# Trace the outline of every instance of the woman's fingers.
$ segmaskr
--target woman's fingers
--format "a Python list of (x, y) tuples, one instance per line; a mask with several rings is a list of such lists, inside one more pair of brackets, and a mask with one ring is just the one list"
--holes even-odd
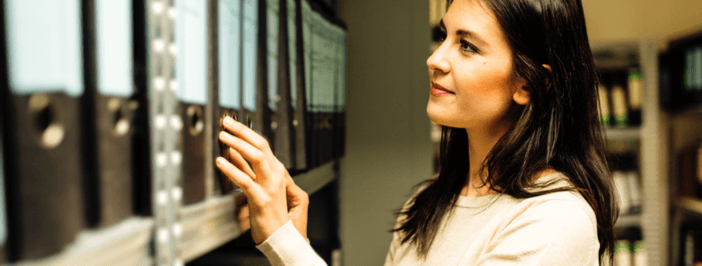
[(236, 121), (230, 117), (226, 117), (224, 120), (224, 125), (227, 130), (232, 133), (237, 137), (243, 140), (262, 151), (268, 160), (272, 161), (276, 159), (273, 153), (267, 140), (253, 130), (241, 123)]
[(239, 169), (250, 176), (253, 180), (257, 179), (254, 172), (246, 161), (241, 155), (241, 154), (234, 149), (232, 148), (227, 148), (229, 149), (230, 161)]
[(253, 195), (257, 195), (257, 193), (261, 193), (261, 188), (254, 181), (251, 177), (239, 169), (226, 159), (222, 157), (218, 157), (216, 160), (217, 167), (233, 182), (242, 189), (242, 190), (247, 196)]
[(240, 155), (251, 163), (254, 169), (253, 169), (256, 174), (257, 180), (266, 181), (272, 176), (272, 169), (268, 162), (268, 158), (263, 151), (245, 141), (230, 134), (228, 132), (222, 131), (219, 136), (220, 140), (237, 151)]

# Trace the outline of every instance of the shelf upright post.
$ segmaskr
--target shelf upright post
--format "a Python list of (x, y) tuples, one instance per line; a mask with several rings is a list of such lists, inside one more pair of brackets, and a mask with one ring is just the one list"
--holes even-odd
[(644, 87), (643, 116), (641, 136), (641, 149), (640, 158), (642, 162), (641, 167), (641, 175), (643, 187), (643, 194), (646, 198), (642, 210), (642, 227), (644, 243), (648, 257), (648, 265), (669, 265), (668, 255), (669, 251), (668, 239), (670, 217), (669, 212), (670, 204), (668, 174), (668, 162), (666, 157), (661, 155), (668, 154), (669, 146), (668, 117), (666, 113), (662, 111), (659, 104), (658, 49), (656, 43), (644, 40), (639, 43), (639, 53), (641, 69), (645, 80)]
[(179, 115), (176, 94), (178, 87), (175, 75), (176, 57), (177, 49), (175, 41), (175, 26), (177, 14), (176, 0), (146, 0), (147, 29), (148, 91), (148, 108), (150, 145), (152, 188), (152, 212), (155, 220), (153, 244), (154, 250), (154, 264), (159, 266), (163, 265), (178, 266), (185, 265), (180, 258), (177, 243), (182, 231), (178, 216), (183, 194), (181, 186), (181, 164), (182, 158), (180, 132), (183, 126), (183, 122)]

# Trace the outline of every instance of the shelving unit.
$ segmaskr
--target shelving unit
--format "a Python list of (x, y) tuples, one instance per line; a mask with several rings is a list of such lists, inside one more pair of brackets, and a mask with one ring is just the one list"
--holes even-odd
[(645, 40), (627, 42), (599, 43), (591, 45), (597, 66), (599, 70), (624, 69), (633, 65), (638, 65), (643, 76), (642, 123), (640, 127), (619, 128), (613, 127), (605, 129), (605, 134), (610, 150), (634, 152), (638, 153), (639, 171), (641, 180), (642, 206), (642, 213), (635, 215), (621, 215), (615, 228), (640, 227), (643, 235), (643, 244), (646, 250), (648, 265), (667, 265), (669, 256), (668, 233), (670, 215), (668, 165), (666, 154), (668, 150), (667, 114), (661, 111), (659, 103), (658, 74), (658, 47), (656, 42)]
[[(75, 242), (57, 255), (39, 260), (27, 261), (6, 265), (17, 266), (73, 266), (78, 262), (82, 265), (112, 265), (116, 266), (153, 265), (152, 242), (161, 236), (155, 226), (153, 219), (134, 217), (108, 228), (93, 230), (85, 230), (79, 234)], [(234, 213), (235, 204), (234, 199), (242, 192), (237, 191), (224, 196), (213, 196), (200, 203), (182, 207), (179, 212), (180, 221), (173, 226), (175, 236), (180, 236), (177, 241), (178, 248), (181, 252), (180, 259), (184, 262), (189, 262), (209, 252), (234, 239), (241, 234)], [(292, 176), (297, 185), (310, 195), (338, 178), (339, 160), (322, 165), (305, 173)]]

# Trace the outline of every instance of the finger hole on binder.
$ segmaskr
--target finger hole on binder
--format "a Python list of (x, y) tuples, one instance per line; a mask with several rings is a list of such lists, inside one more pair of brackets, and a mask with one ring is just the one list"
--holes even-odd
[(44, 94), (34, 94), (29, 97), (29, 106), (31, 117), (34, 121), (36, 132), (38, 133), (40, 142), (43, 147), (50, 149), (58, 146), (62, 141), (65, 135), (65, 130), (63, 126), (60, 122), (60, 115), (48, 95)]

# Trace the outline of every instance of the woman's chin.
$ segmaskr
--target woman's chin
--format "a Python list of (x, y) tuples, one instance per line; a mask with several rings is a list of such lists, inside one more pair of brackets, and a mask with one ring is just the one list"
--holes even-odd
[(442, 126), (455, 127), (455, 123), (451, 123), (451, 120), (449, 116), (448, 118), (448, 112), (445, 110), (439, 110), (443, 108), (441, 108), (437, 106), (433, 106), (432, 106), (431, 102), (427, 107), (427, 114), (430, 120), (435, 123)]

